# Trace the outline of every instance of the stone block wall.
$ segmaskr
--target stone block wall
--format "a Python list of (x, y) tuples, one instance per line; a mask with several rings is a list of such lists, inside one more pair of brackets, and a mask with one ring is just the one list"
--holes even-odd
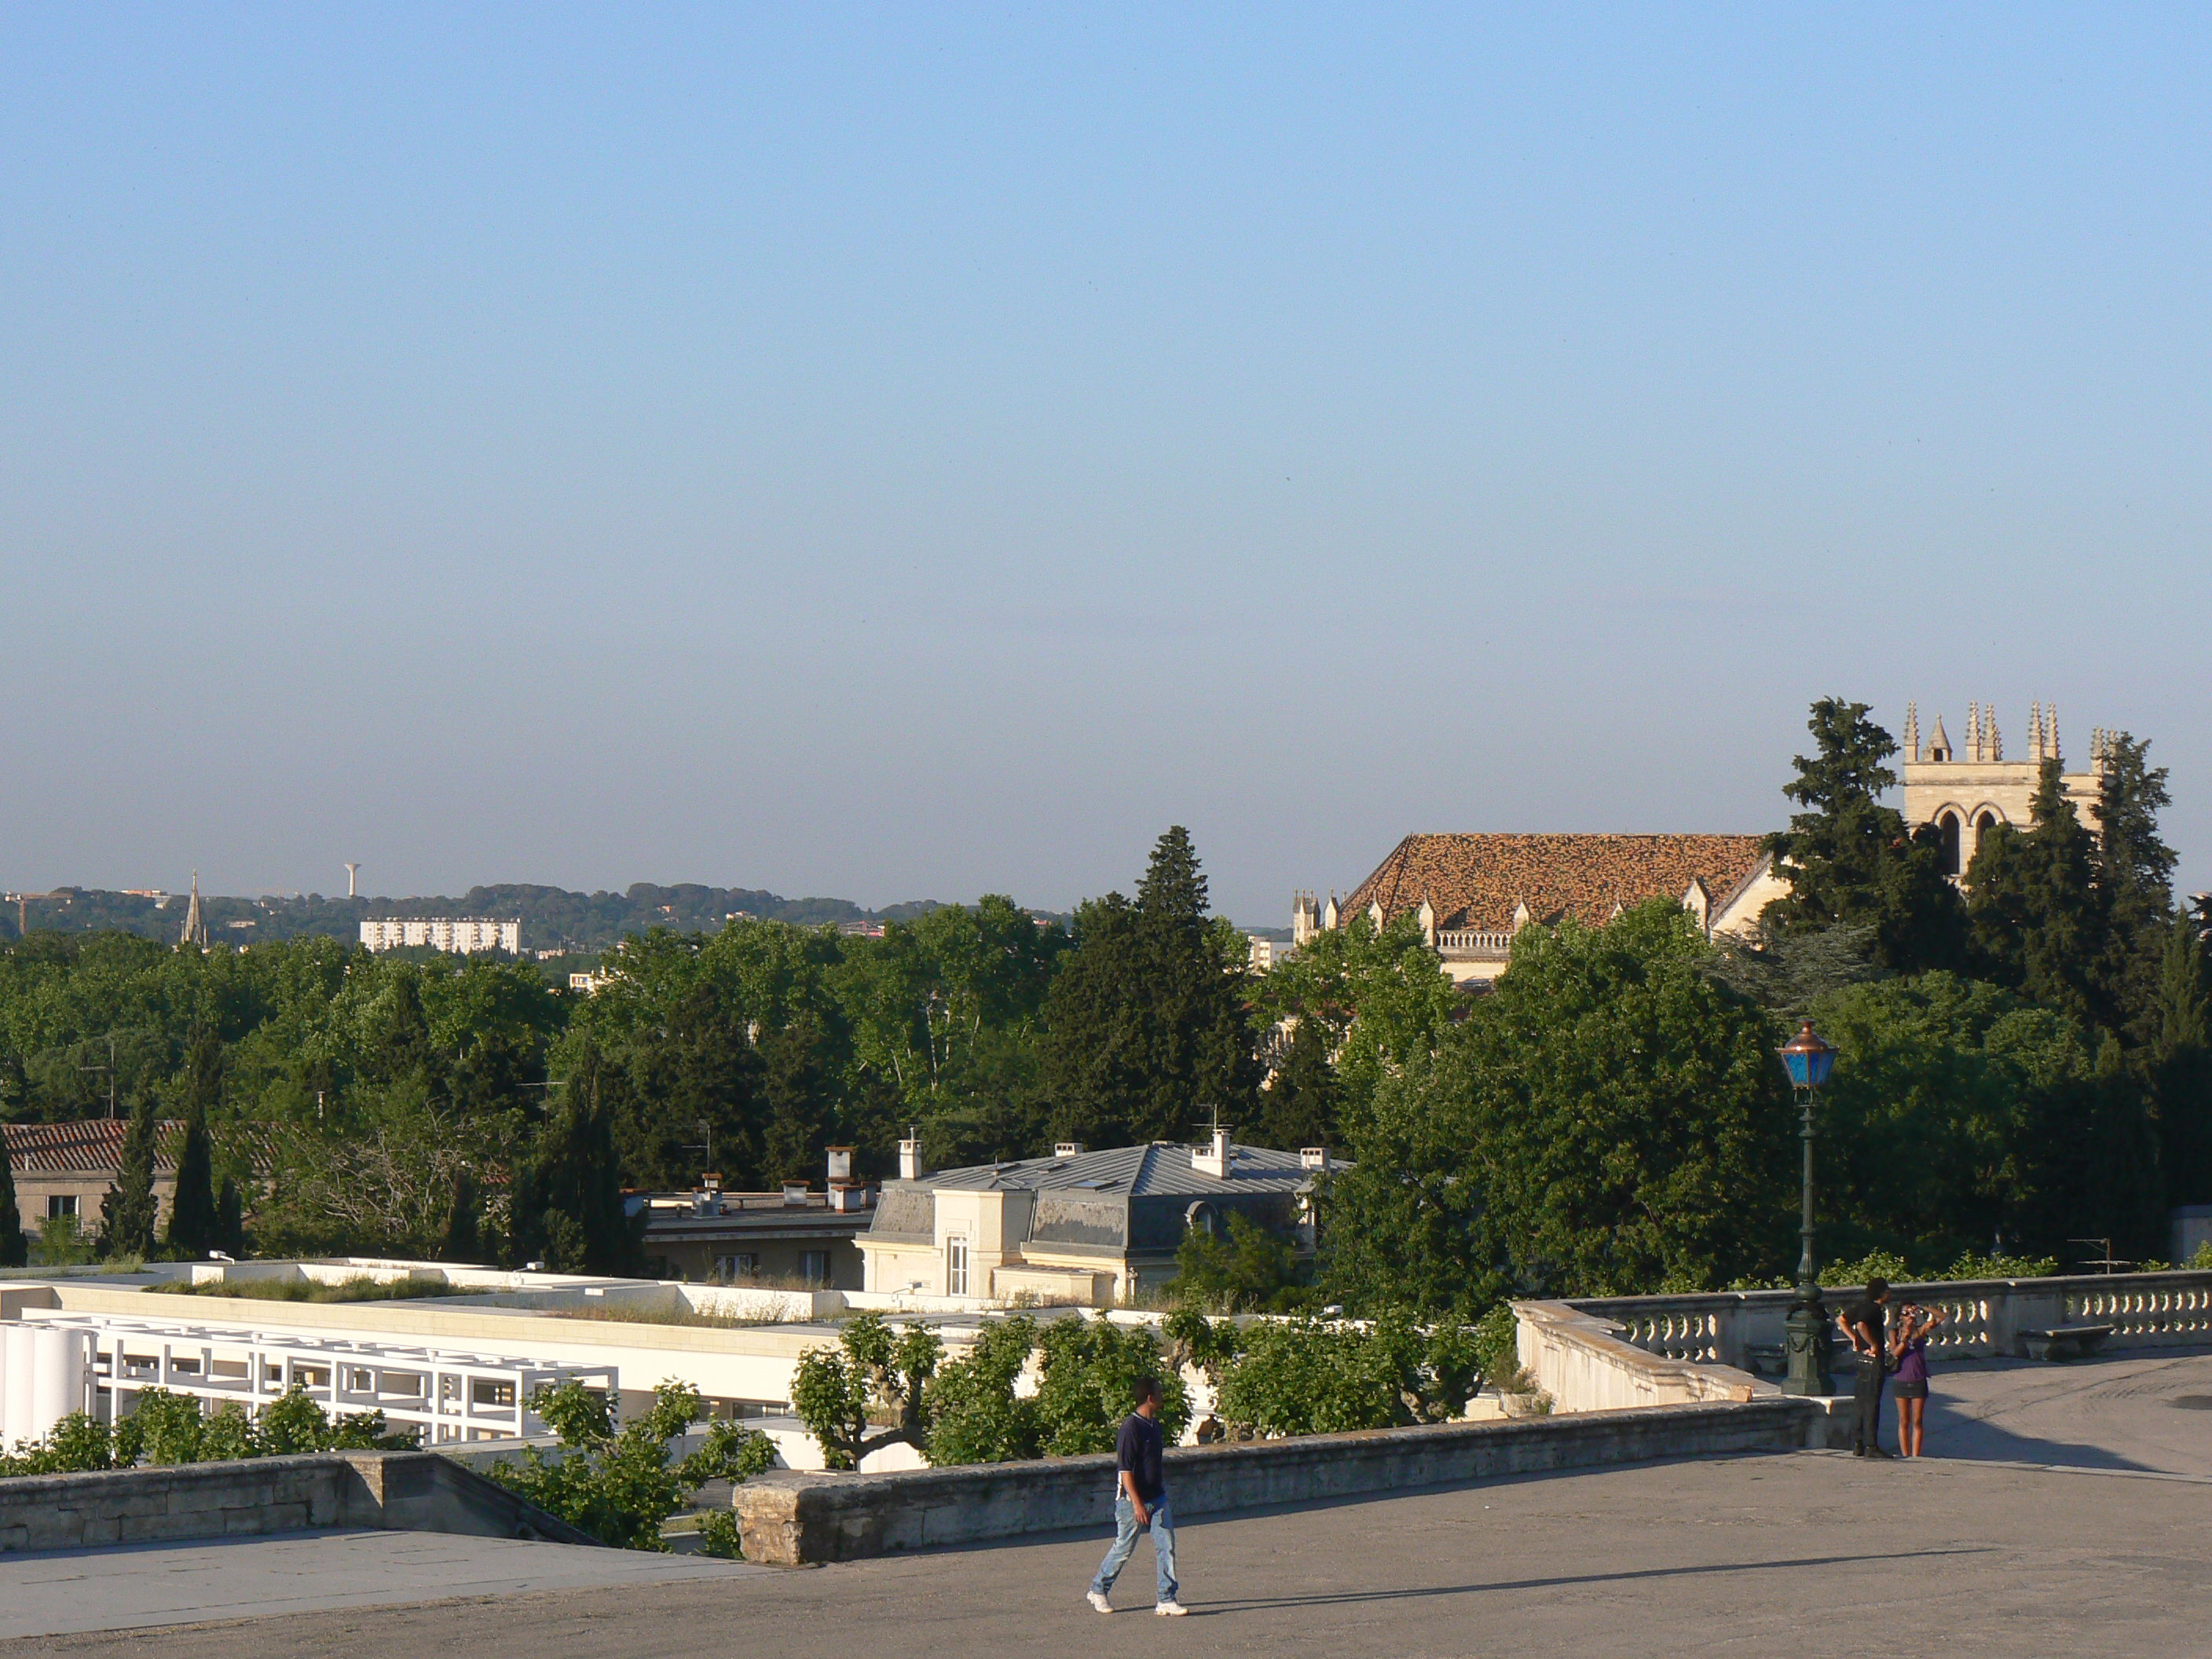
[[(1166, 1475), (1175, 1513), (1187, 1517), (1474, 1480), (1681, 1456), (1802, 1449), (1817, 1431), (1805, 1403), (1776, 1398), (1751, 1402), (1668, 1407), (1504, 1422), (1465, 1423), (1170, 1449)], [(746, 1559), (791, 1565), (844, 1560), (892, 1552), (1111, 1524), (1115, 1475), (1110, 1455), (865, 1475), (774, 1473), (739, 1486), (735, 1499)]]

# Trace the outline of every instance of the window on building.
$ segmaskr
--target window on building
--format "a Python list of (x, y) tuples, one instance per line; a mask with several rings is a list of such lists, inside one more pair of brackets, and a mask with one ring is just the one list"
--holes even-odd
[(48, 1194), (46, 1205), (46, 1218), (51, 1220), (77, 1217), (79, 1200), (76, 1194)]
[(799, 1256), (800, 1276), (805, 1282), (811, 1285), (822, 1285), (826, 1284), (830, 1276), (829, 1251), (803, 1251)]
[(969, 1240), (963, 1235), (950, 1235), (946, 1240), (947, 1294), (963, 1296), (969, 1293)]
[(1948, 875), (1959, 875), (1961, 870), (1961, 824), (1957, 814), (1947, 811), (1940, 817), (1938, 823), (1942, 871)]
[(718, 1279), (729, 1283), (744, 1283), (757, 1278), (760, 1272), (760, 1257), (757, 1252), (739, 1252), (717, 1256), (715, 1271)]

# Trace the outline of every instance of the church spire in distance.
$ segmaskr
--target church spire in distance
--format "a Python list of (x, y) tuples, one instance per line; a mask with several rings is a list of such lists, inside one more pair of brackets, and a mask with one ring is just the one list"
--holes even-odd
[(196, 869), (193, 873), (189, 901), (179, 946), (193, 945), (204, 949), (208, 946), (208, 932), (201, 904)]

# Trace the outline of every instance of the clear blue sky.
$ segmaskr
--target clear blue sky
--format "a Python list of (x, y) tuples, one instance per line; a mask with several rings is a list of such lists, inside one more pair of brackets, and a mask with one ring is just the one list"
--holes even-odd
[(2212, 885), (2212, 695), (2207, 686), (2212, 21), (2198, 8), (1903, 8), (378, 7), (4, 5), (0, 18), (0, 553), (6, 574), (0, 882), (342, 890), (345, 858), (380, 892), (690, 879), (884, 902), (1000, 890), (1053, 906), (1131, 880), (1161, 827), (1188, 823), (1230, 913), (1280, 924), (1292, 886), (1348, 888), (1410, 829), (1756, 830), (1773, 826), (1808, 699), (1830, 691), (1962, 722), (1968, 698), (1994, 700), (2016, 744), (2032, 699), (2056, 700), (2074, 754), (2096, 724), (2135, 730), (2172, 769), (2185, 881)]

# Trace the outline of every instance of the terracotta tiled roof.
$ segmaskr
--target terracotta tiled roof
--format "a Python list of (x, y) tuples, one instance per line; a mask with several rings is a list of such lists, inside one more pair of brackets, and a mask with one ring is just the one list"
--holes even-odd
[[(11, 1169), (17, 1175), (94, 1175), (109, 1173), (119, 1167), (127, 1121), (118, 1119), (97, 1119), (58, 1123), (10, 1123), (1, 1127)], [(167, 1120), (159, 1125), (157, 1174), (173, 1176), (175, 1144), (184, 1127), (181, 1121)]]
[(1517, 904), (1525, 903), (1533, 921), (1551, 923), (1568, 915), (1587, 924), (1601, 925), (1619, 909), (1658, 896), (1680, 901), (1694, 879), (1703, 879), (1717, 913), (1757, 873), (1764, 860), (1759, 836), (1745, 835), (1409, 834), (1339, 908), (1345, 919), (1364, 914), (1378, 901), (1388, 921), (1430, 901), (1439, 928), (1504, 932), (1512, 929)]

